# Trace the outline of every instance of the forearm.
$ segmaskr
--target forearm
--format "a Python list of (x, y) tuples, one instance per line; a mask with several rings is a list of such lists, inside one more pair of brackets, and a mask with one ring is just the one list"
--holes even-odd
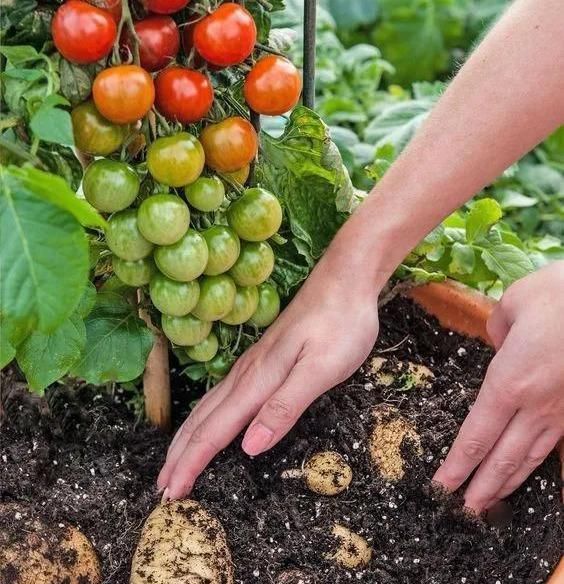
[[(498, 23), (462, 68), (410, 144), (338, 235), (335, 248), (345, 250), (350, 258), (352, 249), (356, 250), (351, 259), (367, 270), (367, 257), (374, 261), (373, 274), (378, 285), (382, 284), (414, 246), (445, 217), (497, 177), (510, 165), (540, 142), (564, 121), (564, 35), (564, 7), (560, 0), (519, 0)], [(345, 252), (331, 251), (337, 255)]]

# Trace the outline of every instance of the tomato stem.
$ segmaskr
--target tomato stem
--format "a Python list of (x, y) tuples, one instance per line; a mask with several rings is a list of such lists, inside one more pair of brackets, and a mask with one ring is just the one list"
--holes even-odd
[(21, 159), (27, 161), (31, 163), (35, 166), (45, 170), (47, 170), (45, 166), (41, 160), (33, 153), (29, 152), (22, 147), (17, 144), (6, 139), (0, 136), (0, 149), (3, 149), (7, 151)]
[(120, 52), (120, 43), (124, 26), (127, 27), (131, 40), (133, 61), (136, 65), (140, 66), (139, 38), (135, 30), (133, 19), (129, 5), (129, 0), (121, 0), (122, 10), (122, 15), (118, 27), (118, 31), (113, 51), (113, 61), (117, 63), (121, 63)]
[(284, 58), (288, 58), (285, 54), (262, 43), (257, 42), (256, 44), (255, 42), (255, 48), (261, 51), (276, 55)]

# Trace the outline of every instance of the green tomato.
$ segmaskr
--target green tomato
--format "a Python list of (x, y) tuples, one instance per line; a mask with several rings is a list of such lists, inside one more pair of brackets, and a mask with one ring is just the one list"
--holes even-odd
[(179, 282), (172, 280), (157, 272), (152, 278), (150, 284), (150, 297), (153, 304), (161, 313), (171, 316), (184, 316), (191, 312), (196, 305), (199, 297), (199, 285), (197, 281), (187, 282)]
[(131, 205), (137, 197), (140, 186), (140, 181), (134, 170), (124, 163), (106, 159), (98, 159), (89, 165), (84, 175), (82, 186), (86, 200), (99, 211), (107, 213), (112, 213), (123, 210)]
[(125, 260), (134, 261), (147, 257), (153, 250), (153, 244), (145, 239), (139, 230), (138, 226), (137, 209), (128, 209), (115, 214), (109, 219), (106, 231), (106, 241), (108, 246), (113, 253), (120, 258)]
[(206, 241), (209, 252), (208, 262), (204, 274), (207, 275), (217, 275), (228, 271), (234, 264), (239, 256), (240, 250), (240, 241), (238, 237), (231, 228), (221, 225), (216, 225), (201, 233)]
[(225, 188), (220, 179), (216, 176), (210, 177), (201, 177), (185, 188), (185, 194), (188, 201), (195, 209), (204, 212), (210, 212), (218, 209), (224, 201), (225, 193)]
[(258, 293), (259, 297), (258, 306), (251, 318), (249, 322), (260, 328), (264, 328), (267, 327), (276, 319), (280, 312), (280, 297), (275, 287), (268, 283), (263, 283), (258, 288)]
[(256, 286), (268, 279), (272, 272), (274, 267), (274, 254), (272, 249), (267, 242), (242, 242), (240, 255), (229, 273), (238, 286)]
[(180, 240), (188, 230), (190, 221), (190, 213), (188, 207), (178, 196), (167, 194), (156, 194), (145, 199), (141, 204), (138, 211), (138, 228), (147, 240), (161, 246), (173, 244)]
[(104, 118), (98, 111), (92, 101), (87, 101), (74, 108), (71, 113), (75, 145), (79, 151), (96, 156), (106, 156), (116, 151), (123, 143), (129, 131), (129, 126), (121, 126), (113, 123)]
[(190, 346), (199, 344), (207, 338), (211, 331), (212, 327), (211, 322), (201, 320), (192, 314), (182, 316), (175, 316), (163, 315), (161, 321), (163, 331), (169, 340), (175, 344), (181, 346)]
[(156, 270), (152, 258), (145, 258), (133, 261), (125, 260), (113, 255), (112, 264), (114, 272), (119, 279), (128, 286), (137, 287), (143, 286), (149, 283)]
[(196, 345), (187, 348), (186, 353), (192, 360), (200, 362), (205, 362), (214, 358), (218, 351), (219, 347), (219, 343), (216, 335), (212, 332), (201, 342)]
[(208, 249), (204, 238), (195, 230), (189, 229), (183, 237), (177, 242), (171, 245), (157, 248), (154, 253), (154, 257), (158, 268), (163, 274), (172, 279), (177, 281), (186, 282), (192, 281), (202, 274), (206, 266), (208, 259)]
[(212, 359), (206, 363), (206, 369), (209, 375), (214, 378), (219, 380), (225, 377), (229, 372), (235, 361), (234, 357), (219, 353)]
[(157, 182), (174, 187), (183, 187), (197, 180), (204, 168), (205, 158), (202, 144), (193, 136), (185, 131), (172, 136), (159, 138), (149, 146), (147, 154), (147, 166), (150, 173)]
[(226, 316), (232, 309), (234, 305), (236, 294), (236, 287), (234, 281), (228, 276), (223, 274), (214, 276), (205, 276), (200, 279), (200, 294), (198, 302), (196, 306), (193, 310), (193, 314), (199, 318), (204, 320), (215, 321), (219, 320)]
[(259, 301), (259, 296), (257, 286), (250, 286), (248, 287), (238, 287), (233, 308), (230, 313), (221, 319), (224, 323), (231, 325), (239, 325), (248, 321), (257, 309)]
[(282, 220), (282, 209), (278, 200), (273, 194), (261, 188), (251, 188), (246, 190), (240, 198), (231, 204), (227, 212), (228, 222), (241, 239), (254, 242), (263, 241), (275, 234), (280, 227)]

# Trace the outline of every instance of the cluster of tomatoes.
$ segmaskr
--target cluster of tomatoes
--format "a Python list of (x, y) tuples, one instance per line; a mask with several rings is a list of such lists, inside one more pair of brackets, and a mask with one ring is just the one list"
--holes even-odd
[[(162, 329), (171, 342), (185, 349), (191, 359), (208, 364), (214, 372), (214, 359), (218, 359), (219, 341), (213, 324), (269, 326), (280, 312), (280, 298), (274, 286), (267, 282), (274, 267), (274, 253), (267, 240), (277, 233), (282, 221), (282, 209), (276, 196), (261, 187), (245, 188), (250, 166), (258, 154), (258, 137), (254, 126), (243, 115), (209, 119), (215, 96), (209, 72), (244, 64), (243, 96), (250, 109), (260, 114), (277, 115), (293, 108), (301, 93), (301, 77), (292, 63), (279, 55), (268, 55), (253, 61), (257, 31), (252, 15), (241, 5), (226, 1), (212, 10), (196, 10), (189, 22), (178, 25), (176, 12), (185, 8), (189, 0), (143, 0), (149, 16), (125, 28), (121, 0), (69, 0), (56, 11), (52, 26), (54, 44), (64, 58), (78, 65), (87, 65), (125, 52), (136, 57), (135, 62), (106, 67), (93, 79), (92, 98), (72, 109), (76, 148), (97, 158), (87, 167), (82, 184), (85, 198), (101, 212), (109, 214), (106, 242), (112, 253), (113, 273), (128, 286), (147, 287), (153, 305), (161, 314)], [(155, 116), (172, 122), (165, 133), (145, 141), (144, 165), (155, 186), (150, 196), (139, 196), (142, 176), (128, 162), (111, 158), (140, 128), (140, 122), (153, 110)]]

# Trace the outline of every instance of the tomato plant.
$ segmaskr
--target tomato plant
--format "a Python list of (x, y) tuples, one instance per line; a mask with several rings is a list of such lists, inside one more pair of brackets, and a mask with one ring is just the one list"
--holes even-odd
[(250, 286), (246, 287), (238, 287), (236, 293), (235, 299), (232, 310), (220, 320), (225, 323), (231, 325), (240, 325), (248, 321), (253, 315), (258, 308), (259, 300), (259, 294), (256, 286)]
[(96, 156), (106, 156), (113, 153), (123, 144), (129, 129), (125, 126), (119, 126), (105, 119), (98, 111), (92, 101), (88, 101), (79, 105), (72, 110), (71, 115), (75, 145), (82, 152)]
[(186, 198), (190, 204), (199, 211), (208, 212), (218, 210), (225, 198), (225, 188), (219, 177), (213, 176), (211, 177), (201, 177), (191, 184), (185, 187), (185, 192)]
[(186, 204), (178, 196), (165, 194), (156, 194), (144, 200), (141, 204), (138, 211), (138, 227), (143, 236), (150, 242), (163, 246), (175, 243), (181, 239), (187, 232), (190, 220), (190, 213)]
[(274, 268), (274, 254), (272, 249), (268, 242), (241, 242), (241, 251), (239, 257), (229, 272), (230, 275), (238, 286), (256, 286), (266, 281), (271, 274)]
[(208, 77), (200, 72), (180, 67), (169, 67), (159, 73), (155, 81), (156, 97), (156, 107), (167, 119), (185, 124), (197, 122), (207, 115), (212, 105), (214, 96), (212, 86)]
[(200, 139), (205, 152), (206, 164), (212, 169), (219, 172), (236, 172), (251, 162), (257, 154), (258, 148), (258, 138), (255, 130), (250, 122), (241, 117), (230, 117), (218, 123), (209, 125), (201, 132)]
[(266, 282), (258, 286), (258, 305), (250, 320), (251, 323), (260, 328), (268, 327), (277, 317), (280, 311), (280, 297), (275, 287)]
[(232, 309), (234, 305), (236, 294), (236, 287), (231, 277), (224, 274), (213, 276), (204, 276), (200, 281), (200, 294), (197, 305), (192, 311), (194, 315), (203, 320), (214, 321), (220, 320), (228, 314)]
[(161, 272), (165, 275), (174, 280), (185, 282), (191, 281), (199, 277), (204, 272), (208, 259), (208, 249), (205, 240), (200, 233), (190, 228), (185, 235), (177, 242), (168, 246), (158, 247), (154, 253), (155, 262)]
[(152, 277), (150, 284), (150, 297), (153, 304), (161, 313), (171, 316), (184, 316), (190, 313), (197, 303), (199, 296), (199, 285), (197, 281), (185, 282), (180, 282), (172, 280), (162, 274), (158, 273)]
[(227, 272), (234, 264), (239, 256), (240, 250), (240, 242), (236, 233), (228, 227), (221, 225), (217, 225), (211, 227), (202, 233), (207, 245), (209, 252), (208, 261), (204, 273), (206, 275), (217, 275)]
[(202, 171), (205, 161), (204, 151), (201, 143), (193, 136), (185, 131), (175, 135), (157, 139), (150, 146), (147, 153), (147, 167), (154, 179), (162, 184), (174, 187), (183, 187), (197, 180)]
[(246, 190), (238, 200), (231, 204), (228, 210), (228, 220), (230, 225), (241, 238), (247, 241), (262, 241), (267, 239), (277, 232), (282, 222), (282, 209), (278, 200), (274, 195), (264, 189), (255, 187)]
[(110, 13), (80, 0), (69, 0), (57, 10), (52, 22), (52, 29), (53, 41), (58, 51), (69, 61), (83, 65), (93, 63), (108, 56), (113, 46), (117, 36), (117, 27), (114, 19)]
[(133, 169), (124, 163), (106, 159), (99, 159), (90, 164), (85, 173), (83, 179), (83, 189), (86, 200), (101, 212), (111, 213), (125, 209), (131, 205), (138, 195), (140, 184), (139, 178)]
[[(150, 72), (154, 72), (164, 68), (176, 58), (180, 47), (180, 35), (177, 24), (170, 16), (162, 15), (156, 15), (147, 17), (135, 23), (134, 27), (139, 43), (140, 66)], [(134, 40), (131, 32), (128, 32), (125, 37), (125, 46), (133, 53)]]
[(126, 124), (136, 122), (145, 116), (152, 107), (155, 96), (154, 82), (148, 72), (136, 65), (121, 65), (103, 70), (95, 79), (92, 90), (94, 102), (99, 112), (107, 119), (117, 124)]
[(186, 352), (189, 357), (195, 361), (201, 362), (205, 362), (209, 361), (215, 357), (219, 349), (219, 343), (217, 337), (214, 333), (210, 333), (205, 339), (196, 345), (187, 348)]
[(147, 257), (153, 250), (153, 244), (144, 238), (139, 229), (138, 224), (137, 209), (127, 209), (113, 215), (108, 222), (108, 226), (106, 230), (106, 241), (111, 251), (117, 256), (125, 260), (134, 261)]
[(258, 61), (247, 76), (244, 85), (244, 96), (251, 109), (258, 113), (271, 116), (284, 114), (296, 106), (300, 97), (302, 86), (301, 76), (297, 68), (287, 59), (274, 55), (267, 55)]
[(203, 59), (214, 65), (225, 67), (239, 64), (252, 54), (257, 38), (257, 28), (252, 16), (246, 9), (235, 3), (227, 2), (220, 5), (216, 10), (196, 24), (193, 36), (194, 46)]

